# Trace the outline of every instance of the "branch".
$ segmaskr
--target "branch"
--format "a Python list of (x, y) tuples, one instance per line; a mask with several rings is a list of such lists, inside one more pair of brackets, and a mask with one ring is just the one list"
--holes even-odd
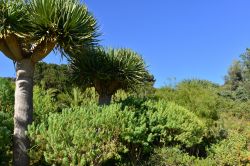
[(45, 40), (44, 40), (36, 46), (33, 51), (31, 58), (31, 60), (35, 63), (41, 60), (49, 54), (54, 48), (56, 44), (56, 41), (52, 40), (53, 41), (49, 40), (51, 41)]
[(5, 43), (9, 49), (12, 53), (13, 57), (14, 55), (15, 60), (19, 61), (19, 60), (23, 59), (22, 52), (20, 45), (17, 39), (17, 36), (13, 34), (8, 35), (5, 39)]
[(17, 61), (17, 59), (15, 59), (15, 57), (11, 51), (10, 51), (9, 47), (8, 47), (3, 39), (0, 39), (0, 51), (3, 52), (4, 55), (6, 56), (10, 59), (14, 61)]

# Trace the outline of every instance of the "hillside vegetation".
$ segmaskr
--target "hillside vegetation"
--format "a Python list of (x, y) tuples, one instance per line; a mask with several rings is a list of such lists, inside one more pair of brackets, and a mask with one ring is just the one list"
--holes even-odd
[[(98, 105), (98, 94), (94, 88), (82, 88), (72, 84), (68, 84), (67, 72), (68, 68), (66, 65), (61, 66), (42, 63), (36, 70), (43, 68), (43, 72), (35, 71), (34, 104), (34, 123), (29, 126), (28, 135), (31, 141), (31, 146), (29, 153), (32, 165), (95, 165), (131, 165), (135, 166), (142, 165), (171, 166), (180, 165), (221, 166), (246, 165), (250, 165), (250, 102), (248, 96), (249, 92), (244, 88), (248, 84), (243, 80), (235, 87), (232, 77), (232, 67), (230, 68), (225, 85), (221, 86), (205, 80), (192, 79), (183, 81), (174, 86), (167, 86), (155, 89), (151, 84), (145, 84), (143, 88), (127, 91), (118, 90), (112, 97), (111, 105)], [(0, 165), (12, 165), (12, 142), (14, 95), (14, 83), (10, 80), (0, 78)]]

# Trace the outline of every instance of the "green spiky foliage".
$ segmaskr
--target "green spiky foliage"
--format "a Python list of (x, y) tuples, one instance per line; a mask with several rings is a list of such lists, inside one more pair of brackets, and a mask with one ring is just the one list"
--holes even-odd
[[(117, 90), (121, 89), (126, 90), (133, 89), (148, 82), (154, 81), (152, 75), (150, 75), (142, 58), (139, 54), (129, 49), (112, 49), (96, 48), (88, 51), (84, 51), (85, 56), (76, 56), (80, 53), (78, 53), (74, 56), (72, 56), (70, 68), (72, 76), (74, 82), (77, 82), (80, 86), (93, 87), (94, 86), (100, 97), (99, 100), (99, 104), (109, 104), (111, 97)], [(102, 99), (105, 101), (100, 101)]]
[(34, 63), (42, 59), (55, 48), (59, 48), (60, 51), (65, 51), (67, 52), (78, 47), (87, 46), (91, 46), (96, 43), (96, 37), (98, 36), (97, 29), (97, 23), (95, 19), (87, 9), (85, 5), (82, 4), (77, 0), (5, 0), (0, 0), (0, 51), (1, 51), (12, 60), (17, 61), (27, 58), (31, 58)]

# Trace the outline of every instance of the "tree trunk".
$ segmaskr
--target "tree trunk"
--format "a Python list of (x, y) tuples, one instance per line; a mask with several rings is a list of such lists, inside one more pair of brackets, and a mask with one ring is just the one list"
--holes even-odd
[(109, 105), (111, 102), (112, 95), (103, 94), (99, 94), (99, 105)]
[(16, 63), (16, 79), (15, 102), (14, 125), (14, 134), (13, 139), (14, 143), (13, 148), (13, 165), (16, 166), (28, 166), (29, 164), (29, 159), (28, 152), (30, 144), (29, 140), (25, 133), (27, 130), (28, 125), (32, 123), (33, 107), (33, 85), (34, 65), (31, 61), (30, 59), (24, 59)]

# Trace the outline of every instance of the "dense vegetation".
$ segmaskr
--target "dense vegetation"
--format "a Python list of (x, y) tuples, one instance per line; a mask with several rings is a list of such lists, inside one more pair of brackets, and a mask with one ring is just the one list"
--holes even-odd
[[(99, 36), (97, 21), (84, 4), (79, 0), (0, 0), (0, 51), (7, 57), (15, 62), (16, 72), (15, 86), (11, 79), (0, 78), (0, 165), (26, 166), (31, 165), (71, 165), (94, 165), (131, 165), (135, 166), (146, 165), (186, 165), (217, 166), (250, 165), (250, 157), (250, 53), (248, 49), (242, 56), (240, 60), (233, 62), (225, 79), (225, 84), (221, 86), (205, 80), (184, 80), (173, 86), (167, 86), (157, 89), (153, 87), (154, 81), (154, 76), (150, 74), (141, 56), (130, 49), (104, 49), (99, 45), (97, 37)], [(69, 65), (59, 65), (42, 63), (38, 62), (48, 55), (52, 50), (56, 50), (69, 59)]]
[[(248, 98), (242, 101), (242, 96), (232, 98), (232, 94), (238, 89), (229, 89), (233, 84), (227, 80), (223, 87), (205, 80), (185, 80), (174, 86), (167, 86), (156, 89), (150, 84), (142, 90), (124, 92), (119, 90), (113, 97), (110, 105), (98, 106), (98, 94), (94, 88), (79, 88), (74, 85), (68, 85), (66, 75), (59, 79), (52, 79), (49, 87), (40, 83), (48, 78), (35, 74), (37, 80), (34, 89), (34, 122), (29, 128), (28, 134), (33, 144), (29, 152), (32, 165), (137, 165), (208, 165), (245, 165), (250, 164), (250, 111)], [(11, 164), (11, 145), (11, 133), (13, 129), (12, 114), (13, 116), (14, 86), (12, 80), (0, 79), (0, 100), (1, 104), (0, 117), (0, 130), (1, 134), (0, 141), (0, 161), (1, 165)], [(51, 72), (49, 77), (58, 77), (59, 71), (68, 72), (65, 65), (60, 66), (52, 64), (45, 64), (40, 64), (47, 67), (43, 70), (56, 68), (57, 72)], [(231, 78), (231, 67), (227, 78)], [(62, 86), (57, 88), (57, 83)], [(61, 87), (66, 87), (62, 91)]]
[[(30, 162), (28, 154), (30, 147), (30, 141), (26, 134), (28, 127), (33, 121), (33, 81), (35, 66), (38, 62), (44, 58), (53, 50), (57, 50), (63, 55), (71, 56), (68, 53), (84, 48), (92, 47), (97, 45), (97, 36), (99, 36), (97, 21), (94, 16), (90, 13), (85, 5), (79, 0), (0, 0), (0, 50), (6, 57), (15, 62), (16, 76), (14, 117), (13, 146), (13, 166), (28, 166)], [(49, 82), (44, 85), (46, 86), (50, 86)]]

